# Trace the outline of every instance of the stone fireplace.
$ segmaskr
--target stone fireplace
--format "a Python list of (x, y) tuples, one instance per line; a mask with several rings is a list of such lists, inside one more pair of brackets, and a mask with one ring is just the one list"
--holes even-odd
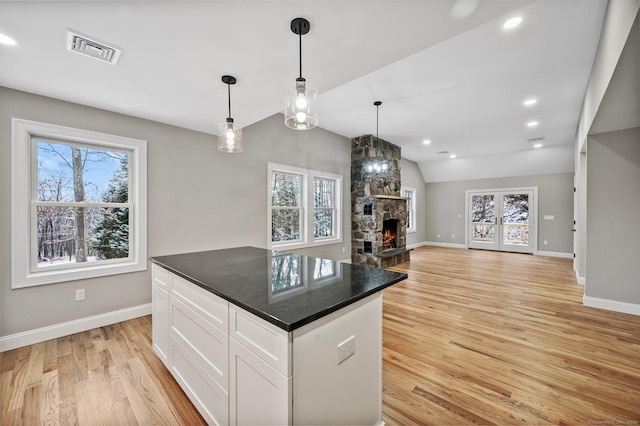
[(406, 224), (407, 220), (406, 199), (400, 196), (401, 182), (401, 148), (369, 134), (353, 139), (351, 143), (351, 187), (352, 209), (352, 263), (384, 268), (409, 260), (410, 251), (406, 249)]

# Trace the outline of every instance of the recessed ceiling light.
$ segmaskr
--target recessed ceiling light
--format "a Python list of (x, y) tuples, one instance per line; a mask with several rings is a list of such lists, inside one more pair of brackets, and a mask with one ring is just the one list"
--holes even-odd
[(4, 34), (0, 33), (0, 44), (11, 45), (16, 45), (17, 43), (14, 39)]
[(544, 145), (541, 143), (536, 143), (534, 146), (534, 148), (540, 148)]
[(504, 22), (503, 27), (505, 29), (511, 29), (516, 27), (521, 24), (523, 18), (518, 16), (516, 17), (511, 18)]
[(423, 139), (423, 144), (426, 145), (430, 144), (431, 142), (431, 140), (429, 139), (425, 139), (424, 141)]
[(531, 121), (527, 123), (527, 126), (530, 127), (534, 127), (538, 126), (539, 123), (536, 121)]
[(452, 154), (448, 157), (452, 159), (456, 158), (456, 155), (455, 154)]
[(532, 98), (524, 101), (523, 104), (525, 106), (531, 106), (537, 103), (537, 99)]

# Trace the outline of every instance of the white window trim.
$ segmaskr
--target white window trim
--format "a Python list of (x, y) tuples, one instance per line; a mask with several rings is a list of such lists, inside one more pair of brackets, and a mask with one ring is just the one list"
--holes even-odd
[(413, 220), (412, 227), (407, 227), (406, 230), (407, 233), (413, 233), (417, 232), (417, 208), (416, 203), (417, 193), (417, 189), (412, 187), (406, 187), (402, 186), (401, 189), (401, 195), (405, 191), (412, 191), (412, 213)]
[[(12, 191), (11, 195), (12, 211), (12, 245), (12, 288), (19, 288), (147, 270), (147, 152), (146, 141), (85, 130), (20, 119), (12, 117)], [(33, 167), (31, 160), (31, 136), (57, 139), (74, 142), (131, 150), (130, 186), (135, 189), (129, 196), (132, 204), (130, 233), (133, 243), (130, 261), (101, 264), (91, 263), (81, 267), (76, 265), (72, 268), (31, 271), (31, 259), (33, 240), (31, 217), (31, 186)]]
[[(267, 173), (267, 248), (272, 249), (286, 250), (332, 244), (342, 243), (342, 176), (335, 174), (313, 170), (278, 164), (269, 162)], [(301, 239), (293, 242), (272, 242), (271, 201), (271, 176), (273, 172), (296, 174), (303, 176), (301, 202), (303, 210), (303, 214), (301, 234)], [(313, 198), (314, 178), (332, 179), (336, 181), (335, 188), (336, 216), (335, 233), (335, 237), (326, 237), (314, 238), (314, 211)]]

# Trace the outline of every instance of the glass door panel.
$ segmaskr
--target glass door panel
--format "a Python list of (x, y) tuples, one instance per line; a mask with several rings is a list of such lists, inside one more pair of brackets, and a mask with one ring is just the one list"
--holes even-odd
[(506, 193), (500, 193), (502, 210), (501, 215), (502, 230), (501, 250), (508, 251), (527, 252), (531, 253), (533, 246), (530, 237), (530, 205), (531, 193), (527, 191), (522, 192)]
[(475, 248), (497, 249), (499, 244), (498, 236), (497, 221), (499, 204), (496, 203), (498, 197), (497, 193), (483, 193), (479, 194), (471, 194), (470, 199), (470, 214), (471, 218), (470, 237), (470, 247)]

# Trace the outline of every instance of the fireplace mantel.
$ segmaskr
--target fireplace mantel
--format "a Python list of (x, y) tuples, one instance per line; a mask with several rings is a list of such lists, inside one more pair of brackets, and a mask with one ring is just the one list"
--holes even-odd
[(371, 198), (381, 199), (400, 200), (407, 200), (410, 198), (405, 197), (390, 195), (372, 195), (368, 197)]

